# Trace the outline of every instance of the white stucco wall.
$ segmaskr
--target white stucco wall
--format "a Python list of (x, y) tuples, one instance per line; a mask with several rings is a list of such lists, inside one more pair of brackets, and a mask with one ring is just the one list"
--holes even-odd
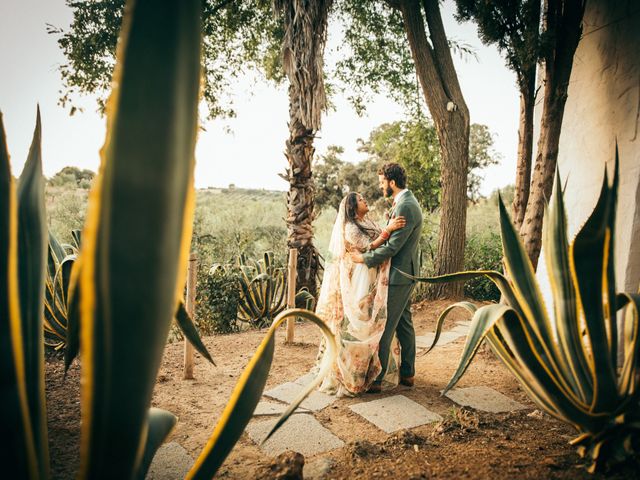
[[(582, 37), (575, 56), (561, 134), (558, 160), (563, 185), (566, 181), (565, 200), (567, 207), (569, 233), (573, 236), (591, 213), (599, 192), (606, 163), (610, 176), (613, 171), (616, 138), (618, 143), (620, 162), (620, 186), (618, 202), (615, 252), (618, 290), (637, 292), (640, 279), (640, 0), (588, 0), (585, 12)], [(545, 263), (541, 261), (539, 274), (542, 284), (546, 283)], [(535, 116), (540, 117), (541, 101)]]

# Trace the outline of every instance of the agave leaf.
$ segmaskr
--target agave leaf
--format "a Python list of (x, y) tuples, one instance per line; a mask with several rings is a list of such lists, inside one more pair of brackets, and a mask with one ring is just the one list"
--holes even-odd
[(503, 247), (506, 271), (511, 279), (515, 294), (523, 311), (521, 315), (527, 318), (526, 328), (531, 330), (535, 348), (548, 370), (553, 371), (555, 376), (570, 395), (577, 396), (572, 389), (571, 384), (572, 374), (569, 367), (564, 361), (554, 340), (550, 321), (538, 285), (533, 267), (523, 245), (519, 234), (515, 229), (501, 198), (499, 198), (500, 220)]
[(614, 370), (617, 363), (618, 351), (618, 339), (616, 297), (615, 259), (614, 254), (615, 251), (613, 238), (615, 230), (617, 201), (617, 195), (619, 183), (619, 164), (618, 147), (616, 141), (614, 171), (614, 175), (610, 189), (610, 199), (609, 214), (607, 220), (607, 229), (609, 234), (605, 259), (606, 271), (603, 277), (604, 283), (604, 291), (603, 306), (609, 343), (609, 353)]
[(170, 412), (157, 408), (149, 408), (147, 419), (148, 427), (142, 462), (136, 476), (137, 480), (144, 480), (147, 474), (148, 470), (157, 451), (176, 425), (177, 421), (177, 417)]
[[(494, 304), (492, 305), (486, 305), (476, 310), (471, 323), (469, 333), (467, 336), (461, 357), (456, 371), (443, 391), (443, 395), (453, 388), (464, 374), (482, 342), (486, 336), (488, 332), (498, 320), (504, 316), (507, 311), (514, 311), (511, 307), (501, 304)], [(457, 306), (467, 309), (467, 306), (463, 306), (458, 303), (450, 307), (449, 311), (453, 308)]]
[(273, 358), (276, 329), (289, 317), (302, 317), (314, 323), (321, 329), (326, 342), (327, 348), (319, 374), (292, 403), (278, 420), (265, 439), (270, 437), (289, 417), (306, 396), (320, 383), (330, 368), (337, 355), (337, 347), (333, 335), (324, 322), (312, 312), (301, 309), (289, 309), (277, 316), (263, 340), (240, 377), (223, 412), (219, 421), (205, 447), (187, 475), (186, 479), (209, 479), (213, 477), (241, 435), (252, 416), (264, 389)]
[(215, 363), (201, 339), (197, 330), (192, 320), (187, 311), (183, 302), (179, 302), (176, 314), (176, 322), (186, 338), (201, 355), (214, 365)]
[(48, 249), (49, 259), (48, 268), (49, 276), (54, 277), (57, 270), (57, 267), (65, 257), (66, 253), (64, 249), (53, 233), (49, 231), (48, 234)]
[(640, 300), (640, 294), (622, 294), (627, 302), (618, 301), (619, 305), (627, 305), (624, 320), (624, 358), (619, 383), (619, 392), (624, 397), (638, 394), (638, 363), (640, 356), (639, 322)]
[(529, 320), (520, 317), (510, 312), (506, 312), (501, 318), (496, 319), (496, 326), (510, 350), (520, 365), (523, 379), (528, 380), (531, 389), (544, 393), (553, 406), (552, 410), (558, 413), (564, 420), (576, 425), (591, 425), (595, 423), (594, 417), (589, 414), (588, 408), (567, 391), (554, 372), (548, 369), (542, 359), (541, 354), (526, 325)]
[(12, 460), (5, 464), (9, 478), (38, 478), (37, 459), (27, 399), (24, 352), (20, 313), (20, 301), (18, 287), (18, 229), (16, 189), (11, 172), (2, 115), (0, 112), (0, 368), (0, 384), (4, 387), (0, 396), (0, 423), (3, 429), (3, 457)]
[(557, 337), (561, 347), (559, 351), (563, 358), (565, 364), (569, 366), (571, 373), (567, 378), (574, 392), (578, 393), (582, 402), (590, 403), (593, 396), (593, 381), (590, 373), (585, 350), (582, 341), (577, 314), (576, 294), (570, 268), (569, 248), (567, 238), (565, 213), (559, 173), (556, 169), (555, 187), (551, 207), (544, 216), (543, 239), (543, 244), (555, 310), (555, 325)]
[[(600, 196), (592, 213), (577, 235), (570, 249), (574, 282), (578, 288), (578, 303), (584, 318), (591, 353), (589, 365), (594, 379), (594, 397), (591, 405), (593, 410), (599, 412), (612, 410), (618, 398), (615, 364), (612, 360), (610, 354), (614, 340), (608, 336), (605, 321), (605, 312), (603, 306), (603, 295), (607, 292), (602, 282), (608, 271), (607, 258), (609, 253), (611, 238), (611, 231), (608, 227), (611, 220), (612, 210), (615, 200), (609, 187), (607, 175), (605, 170)], [(606, 302), (616, 304), (613, 298)]]
[(127, 2), (116, 58), (112, 92), (107, 107), (107, 131), (100, 170), (92, 189), (82, 241), (80, 279), (81, 346), (83, 355), (82, 388), (81, 460), (79, 478), (130, 478), (137, 473), (142, 459), (147, 412), (166, 340), (186, 278), (194, 200), (193, 182), (194, 154), (197, 131), (201, 42), (201, 0), (138, 0)]
[(79, 279), (80, 281), (81, 259), (79, 256), (74, 263), (71, 271), (68, 291), (66, 340), (65, 343), (64, 357), (65, 365), (65, 375), (71, 364), (79, 352), (80, 346), (80, 301), (81, 293)]
[(49, 478), (49, 460), (44, 375), (44, 341), (43, 318), (45, 290), (45, 273), (47, 266), (47, 234), (44, 193), (44, 178), (42, 174), (40, 111), (38, 107), (34, 133), (27, 160), (18, 183), (18, 262), (20, 305), (23, 335), (27, 397), (38, 459), (38, 471), (41, 478)]
[(426, 350), (425, 354), (429, 353), (433, 349), (437, 343), (440, 337), (444, 321), (450, 312), (456, 308), (462, 308), (466, 310), (473, 315), (475, 314), (478, 309), (475, 305), (469, 302), (464, 301), (455, 303), (447, 307), (440, 315), (437, 321), (436, 325), (434, 338), (431, 346)]
[(71, 232), (72, 237), (74, 244), (75, 249), (79, 251), (81, 247), (82, 232), (78, 229), (73, 229)]

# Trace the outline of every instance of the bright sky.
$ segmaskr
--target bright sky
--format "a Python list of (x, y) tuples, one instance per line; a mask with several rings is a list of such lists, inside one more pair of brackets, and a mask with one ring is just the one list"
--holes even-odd
[[(3, 114), (13, 172), (17, 177), (25, 161), (34, 127), (36, 104), (40, 103), (43, 125), (43, 158), (45, 176), (51, 176), (65, 166), (70, 165), (97, 170), (99, 161), (98, 152), (104, 139), (105, 120), (95, 113), (96, 103), (88, 96), (81, 101), (85, 111), (71, 116), (57, 104), (62, 83), (56, 67), (65, 61), (54, 36), (46, 34), (46, 24), (67, 28), (71, 20), (71, 12), (63, 0), (1, 0), (0, 5), (0, 110)], [(247, 78), (237, 84), (235, 93), (236, 119), (208, 122), (200, 135), (196, 153), (197, 163), (195, 180), (197, 187), (217, 186), (224, 187), (231, 183), (241, 187), (287, 190), (287, 183), (276, 174), (284, 172), (286, 161), (283, 152), (287, 136), (288, 104), (285, 88)], [(478, 38), (474, 24), (458, 25), (453, 18), (453, 1), (447, 0), (443, 14), (448, 37), (473, 45), (480, 60), (454, 58), (463, 92), (471, 114), (471, 121), (488, 125), (495, 138), (495, 148), (503, 157), (502, 163), (485, 171), (482, 193), (487, 194), (495, 189), (514, 182), (517, 146), (518, 108), (519, 101), (514, 74), (508, 70), (495, 48), (483, 46)], [(345, 149), (344, 160), (356, 162), (365, 158), (357, 150), (357, 138), (367, 138), (372, 129), (383, 123), (404, 118), (402, 108), (380, 95), (368, 107), (368, 116), (358, 117), (344, 98), (333, 98), (336, 109), (326, 114), (316, 144), (316, 154), (324, 154), (329, 145), (340, 145)], [(330, 33), (329, 47), (341, 41)]]

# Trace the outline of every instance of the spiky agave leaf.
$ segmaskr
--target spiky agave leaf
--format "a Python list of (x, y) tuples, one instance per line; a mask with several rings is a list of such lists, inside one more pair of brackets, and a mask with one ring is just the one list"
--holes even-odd
[(186, 479), (209, 479), (213, 477), (226, 458), (246, 427), (262, 395), (272, 363), (275, 345), (275, 334), (279, 326), (289, 317), (301, 317), (310, 321), (320, 328), (325, 339), (327, 349), (317, 376), (298, 396), (276, 422), (264, 440), (268, 439), (290, 416), (299, 405), (323, 379), (329, 371), (338, 354), (335, 339), (328, 326), (312, 312), (301, 309), (291, 309), (283, 312), (276, 317), (268, 332), (241, 375), (222, 414), (220, 419), (206, 445), (192, 468), (187, 475)]
[[(613, 249), (618, 179), (618, 153), (616, 148), (615, 173), (611, 185), (605, 170), (602, 187), (595, 208), (571, 244), (567, 240), (565, 213), (558, 173), (556, 177), (554, 196), (545, 218), (544, 245), (554, 304), (554, 323), (548, 318), (536, 280), (518, 234), (511, 222), (501, 198), (500, 203), (501, 231), (507, 271), (512, 295), (504, 295), (508, 305), (483, 306), (475, 313), (460, 364), (446, 389), (450, 388), (460, 379), (482, 340), (486, 338), (496, 354), (516, 377), (534, 401), (552, 415), (575, 426), (580, 434), (573, 442), (591, 462), (590, 470), (594, 471), (607, 463), (628, 458), (640, 449), (640, 396), (638, 368), (640, 353), (639, 324), (640, 294), (616, 294)], [(618, 342), (617, 311), (625, 309), (624, 316), (622, 369), (617, 370)], [(465, 272), (448, 276), (448, 280), (467, 278), (487, 272)], [(504, 291), (501, 277), (495, 273), (488, 276)], [(444, 281), (437, 279), (418, 279), (431, 282)]]
[(44, 178), (42, 174), (41, 131), (40, 111), (38, 107), (34, 134), (27, 160), (18, 182), (17, 196), (18, 206), (18, 270), (21, 322), (23, 338), (26, 390), (38, 464), (38, 472), (41, 478), (49, 478), (49, 458), (44, 376), (44, 348), (43, 319), (45, 284), (47, 234), (44, 193)]
[(16, 187), (11, 173), (5, 131), (0, 112), (0, 382), (3, 386), (3, 393), (0, 397), (0, 422), (3, 426), (4, 436), (3, 454), (12, 461), (5, 463), (6, 474), (12, 478), (39, 478), (38, 463), (27, 396), (23, 334), (21, 322), (18, 267), (18, 224)]
[(80, 334), (82, 349), (82, 409), (80, 478), (130, 478), (139, 471), (144, 450), (148, 408), (169, 329), (184, 288), (190, 244), (194, 198), (193, 177), (200, 75), (201, 27), (201, 2), (197, 0), (127, 1), (118, 49), (112, 92), (107, 107), (107, 133), (100, 170), (91, 193), (86, 224), (83, 231), (79, 270)]

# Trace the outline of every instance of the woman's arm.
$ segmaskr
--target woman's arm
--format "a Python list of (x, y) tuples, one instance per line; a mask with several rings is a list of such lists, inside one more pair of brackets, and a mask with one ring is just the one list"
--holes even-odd
[(404, 227), (406, 224), (406, 220), (402, 215), (391, 220), (385, 229), (383, 229), (380, 235), (374, 240), (369, 244), (369, 250), (373, 250), (379, 247), (383, 244), (389, 239), (392, 232), (399, 229)]

